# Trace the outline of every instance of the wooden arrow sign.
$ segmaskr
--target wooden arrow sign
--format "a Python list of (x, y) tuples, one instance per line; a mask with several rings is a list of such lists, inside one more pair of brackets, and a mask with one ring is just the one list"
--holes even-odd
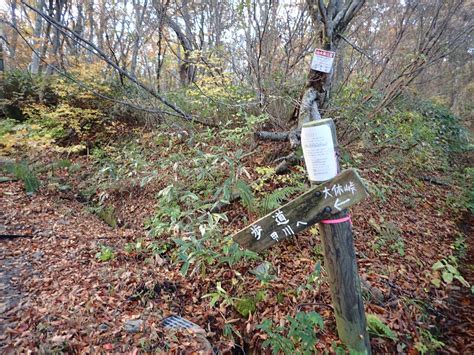
[(233, 240), (243, 247), (256, 252), (260, 252), (283, 240), (296, 234), (327, 218), (332, 214), (334, 214), (359, 202), (367, 197), (368, 193), (360, 177), (354, 169), (348, 169), (323, 184), (314, 187), (300, 196), (294, 199), (280, 208), (270, 213), (237, 233), (233, 236)]

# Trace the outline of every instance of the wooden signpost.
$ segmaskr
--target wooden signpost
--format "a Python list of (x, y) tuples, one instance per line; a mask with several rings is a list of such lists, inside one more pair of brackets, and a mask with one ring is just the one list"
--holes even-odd
[(353, 242), (351, 221), (347, 208), (361, 201), (369, 195), (356, 170), (350, 169), (342, 172), (332, 179), (322, 184), (313, 187), (308, 191), (280, 208), (272, 212), (243, 229), (233, 236), (234, 241), (246, 248), (256, 252), (262, 252), (275, 244), (296, 234), (319, 222), (324, 253), (325, 265), (328, 275), (339, 338), (348, 346), (351, 351), (362, 354), (370, 354), (371, 350), (366, 326), (366, 322)]
[(355, 170), (349, 169), (344, 171), (333, 179), (323, 184), (314, 187), (300, 196), (278, 209), (272, 212), (243, 229), (234, 235), (233, 240), (243, 247), (256, 252), (261, 252), (275, 244), (300, 232), (323, 220), (327, 219), (333, 214), (340, 212), (350, 206), (359, 202), (368, 196), (366, 189), (359, 176)]
[[(322, 105), (327, 97), (326, 84), (330, 84), (330, 74), (336, 52), (318, 49), (313, 58), (307, 89), (303, 96), (297, 125), (301, 128), (301, 143), (308, 174), (313, 187), (305, 193), (235, 234), (233, 238), (241, 246), (257, 252), (263, 251), (276, 243), (288, 238), (318, 222), (323, 246), (325, 266), (328, 276), (339, 338), (353, 353), (370, 355), (371, 351), (354, 246), (351, 220), (347, 208), (364, 199), (368, 194), (360, 178), (354, 170), (347, 170), (337, 175), (339, 168), (337, 154), (337, 140), (334, 122), (330, 119), (321, 120), (318, 104)], [(329, 41), (325, 49), (332, 48)], [(364, 3), (359, 1), (351, 15), (356, 7)], [(334, 5), (331, 1), (329, 7)]]

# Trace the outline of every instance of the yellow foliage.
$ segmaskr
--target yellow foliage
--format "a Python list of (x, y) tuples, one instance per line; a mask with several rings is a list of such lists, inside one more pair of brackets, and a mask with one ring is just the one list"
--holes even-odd
[(92, 109), (84, 109), (73, 107), (66, 103), (60, 104), (55, 107), (49, 107), (39, 103), (33, 103), (24, 108), (23, 112), (27, 120), (25, 123), (13, 125), (4, 131), (1, 137), (0, 154), (10, 154), (19, 151), (33, 151), (38, 152), (47, 148), (59, 152), (73, 153), (78, 152), (84, 149), (84, 145), (80, 144), (67, 147), (61, 147), (54, 143), (58, 140), (66, 136), (72, 128), (76, 135), (80, 139), (90, 130), (92, 129), (94, 124), (98, 124), (105, 116), (101, 111)]
[(0, 150), (0, 154), (8, 155), (21, 150), (40, 151), (51, 146), (54, 140), (49, 134), (42, 132), (35, 124), (35, 127), (27, 124), (16, 125), (12, 130), (1, 137)]
[(53, 137), (58, 138), (65, 130), (72, 129), (79, 135), (91, 129), (93, 124), (102, 120), (105, 116), (101, 111), (94, 109), (86, 109), (73, 107), (66, 103), (62, 103), (55, 107), (49, 107), (42, 104), (31, 104), (23, 110), (26, 117), (28, 117), (28, 121), (35, 126), (38, 126), (50, 129)]
[[(73, 138), (68, 142), (79, 143), (96, 125), (101, 123), (106, 116), (102, 102), (97, 101), (95, 95), (61, 76), (51, 76), (33, 85), (31, 90), (38, 90), (40, 98), (42, 92), (48, 93), (55, 100), (37, 100), (36, 98), (24, 100), (18, 105), (26, 121), (20, 123), (12, 119), (0, 121), (0, 153), (7, 154), (20, 150), (30, 151), (43, 149), (47, 148), (61, 152), (73, 153), (85, 149), (81, 144), (68, 147), (60, 147), (55, 143), (61, 138)], [(106, 67), (101, 63), (82, 63), (69, 70), (72, 76), (85, 83), (93, 90), (108, 95), (111, 91), (109, 85), (105, 79), (106, 75)], [(44, 86), (44, 91), (39, 87)], [(56, 105), (51, 105), (52, 101)]]
[(74, 145), (66, 147), (55, 146), (53, 147), (55, 152), (62, 153), (66, 153), (70, 154), (73, 153), (77, 153), (85, 150), (86, 148), (86, 146), (82, 144), (77, 144), (79, 145)]
[[(110, 94), (111, 90), (108, 83), (106, 83), (103, 79), (106, 75), (106, 68), (102, 62), (96, 62), (94, 63), (83, 63), (77, 64), (74, 68), (69, 71), (78, 81), (86, 83), (93, 90), (105, 94)], [(79, 100), (96, 99), (96, 96), (89, 90), (85, 90), (79, 86), (70, 82), (70, 80), (61, 76), (56, 78), (51, 84), (51, 87), (59, 97), (61, 99), (73, 98)]]
[(218, 77), (214, 77), (209, 74), (201, 74), (195, 84), (187, 91), (187, 95), (191, 102), (198, 105), (223, 104), (240, 104), (250, 102), (254, 99), (254, 95), (249, 93), (244, 93), (240, 92), (239, 88), (233, 85), (234, 79), (232, 74), (227, 72), (223, 72)]

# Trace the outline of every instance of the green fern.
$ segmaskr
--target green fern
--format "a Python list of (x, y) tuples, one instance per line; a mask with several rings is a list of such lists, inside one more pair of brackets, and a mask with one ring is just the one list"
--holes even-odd
[(248, 209), (252, 207), (254, 200), (254, 198), (251, 187), (244, 181), (242, 180), (237, 180), (235, 184), (235, 187), (240, 198), (241, 198), (242, 204), (242, 205)]
[(268, 195), (264, 197), (259, 206), (262, 214), (266, 214), (271, 211), (280, 207), (283, 202), (287, 200), (292, 195), (296, 193), (301, 191), (301, 186), (289, 186), (287, 187), (281, 188), (274, 191)]
[(373, 314), (366, 314), (367, 323), (368, 327), (369, 333), (376, 337), (383, 337), (388, 338), (394, 341), (398, 339), (394, 332), (377, 316)]

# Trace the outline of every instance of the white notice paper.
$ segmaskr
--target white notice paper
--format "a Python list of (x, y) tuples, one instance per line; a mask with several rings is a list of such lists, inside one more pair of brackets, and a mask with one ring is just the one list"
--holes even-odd
[(331, 129), (329, 125), (317, 125), (317, 126), (302, 127), (301, 139), (304, 157), (310, 180), (321, 182), (331, 179), (337, 175), (337, 165), (336, 154)]
[(316, 49), (311, 63), (311, 69), (322, 72), (326, 73), (330, 72), (332, 67), (335, 55), (335, 52), (328, 51), (320, 49)]

